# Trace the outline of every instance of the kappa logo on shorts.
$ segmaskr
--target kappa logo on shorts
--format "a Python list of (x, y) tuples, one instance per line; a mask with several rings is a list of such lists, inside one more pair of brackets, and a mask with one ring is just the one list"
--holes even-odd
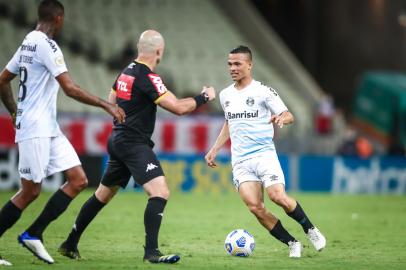
[(152, 163), (150, 163), (147, 165), (146, 172), (147, 172), (152, 170), (158, 168), (158, 166)]

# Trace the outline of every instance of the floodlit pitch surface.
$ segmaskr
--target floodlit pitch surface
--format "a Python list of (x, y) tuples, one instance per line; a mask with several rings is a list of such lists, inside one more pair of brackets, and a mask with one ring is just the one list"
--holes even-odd
[[(319, 253), (313, 250), (300, 227), (276, 206), (267, 202), (268, 209), (277, 215), (288, 230), (306, 245), (300, 259), (288, 259), (288, 248), (272, 238), (268, 232), (260, 226), (241, 201), (236, 193), (229, 193), (208, 195), (201, 193), (182, 194), (174, 191), (165, 211), (160, 238), (160, 250), (166, 253), (176, 252), (182, 256), (180, 262), (175, 265), (153, 265), (142, 262), (144, 240), (143, 213), (147, 198), (142, 192), (121, 192), (98, 216), (83, 235), (79, 248), (83, 259), (79, 261), (74, 261), (57, 254), (57, 248), (67, 235), (82, 204), (92, 193), (91, 189), (80, 195), (70, 206), (63, 216), (49, 226), (44, 235), (45, 245), (56, 262), (53, 266), (45, 265), (16, 243), (17, 234), (27, 227), (38, 214), (51, 194), (46, 192), (24, 212), (19, 222), (0, 239), (0, 254), (14, 264), (13, 269), (164, 269), (321, 269), (406, 269), (406, 196), (333, 195), (329, 194), (294, 194), (312, 220), (327, 237), (327, 248)], [(227, 255), (223, 247), (224, 240), (228, 232), (238, 228), (245, 228), (255, 236), (256, 248), (252, 256), (248, 258), (238, 258)], [(0, 204), (3, 205), (11, 196), (12, 192), (0, 192)]]

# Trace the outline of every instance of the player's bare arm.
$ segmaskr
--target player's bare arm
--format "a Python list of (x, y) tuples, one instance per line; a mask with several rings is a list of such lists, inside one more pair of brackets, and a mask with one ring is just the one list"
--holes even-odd
[(221, 148), (227, 141), (230, 137), (228, 123), (228, 121), (225, 121), (221, 130), (214, 144), (207, 154), (206, 153), (205, 159), (207, 163), (208, 166), (213, 168), (217, 166), (217, 165), (214, 161), (216, 157), (218, 152)]
[(16, 75), (10, 72), (6, 69), (5, 69), (1, 72), (0, 77), (0, 93), (1, 99), (3, 103), (9, 112), (11, 117), (12, 117), (13, 124), (15, 125), (16, 116), (17, 108), (13, 95), (10, 82), (14, 79)]
[(121, 108), (102, 99), (87, 92), (74, 83), (70, 76), (68, 72), (65, 72), (56, 77), (56, 78), (63, 90), (66, 95), (78, 101), (86, 104), (95, 106), (103, 108), (107, 112), (117, 119), (118, 122), (121, 123), (125, 121), (125, 112)]
[(285, 111), (278, 115), (272, 115), (270, 122), (270, 123), (274, 123), (278, 125), (281, 129), (283, 126), (283, 125), (290, 124), (294, 122), (294, 118), (293, 114), (288, 111)]
[(110, 104), (115, 104), (117, 103), (116, 96), (117, 96), (115, 91), (113, 90), (111, 90), (108, 97), (108, 102), (112, 103)]
[[(198, 106), (196, 99), (191, 97), (179, 99), (172, 93), (169, 90), (159, 101), (158, 105), (167, 110), (177, 115), (184, 115), (189, 113), (195, 110)], [(201, 92), (202, 98), (207, 98), (207, 101), (211, 101), (215, 99), (215, 91), (213, 87), (203, 87), (203, 91)]]

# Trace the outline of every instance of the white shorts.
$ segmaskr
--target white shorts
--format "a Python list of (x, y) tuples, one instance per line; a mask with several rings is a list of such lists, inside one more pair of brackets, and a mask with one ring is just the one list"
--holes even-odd
[(281, 184), (285, 185), (285, 181), (283, 172), (278, 159), (277, 155), (275, 151), (271, 152), (267, 152), (266, 155), (252, 158), (236, 163), (233, 168), (233, 181), (236, 188), (238, 190), (240, 185), (245, 182), (250, 181), (254, 181), (261, 182), (263, 187), (266, 188), (272, 185), (277, 184)]
[(18, 168), (21, 178), (31, 180), (36, 183), (40, 183), (44, 178), (57, 172), (61, 172), (76, 166), (81, 165), (79, 158), (73, 147), (64, 135), (60, 135), (56, 137), (46, 137), (34, 138), (18, 142), (19, 154), (19, 163)]

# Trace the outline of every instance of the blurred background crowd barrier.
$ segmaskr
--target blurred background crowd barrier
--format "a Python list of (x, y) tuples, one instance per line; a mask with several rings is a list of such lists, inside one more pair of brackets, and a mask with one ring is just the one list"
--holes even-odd
[[(156, 143), (155, 148), (172, 189), (180, 191), (213, 192), (225, 192), (233, 190), (231, 169), (229, 153), (230, 149), (229, 143), (219, 154), (218, 167), (214, 169), (208, 168), (203, 157), (215, 139), (224, 121), (222, 117), (208, 116), (195, 116), (183, 118), (162, 117), (157, 120), (156, 127), (153, 138)], [(387, 193), (402, 194), (406, 193), (406, 159), (401, 156), (374, 156), (366, 158), (360, 157), (355, 154), (342, 156), (293, 153), (289, 154), (281, 154), (279, 158), (285, 173), (287, 189), (293, 191), (310, 191), (360, 193)], [(60, 117), (59, 122), (64, 133), (70, 140), (80, 156), (91, 186), (97, 187), (107, 161), (106, 148), (106, 143), (111, 130), (111, 120), (102, 117), (76, 118), (69, 115)], [(17, 166), (17, 152), (12, 139), (14, 131), (7, 115), (1, 115), (0, 120), (3, 136), (0, 137), (0, 171), (1, 178), (0, 189), (9, 189), (18, 187), (19, 181)], [(63, 177), (59, 174), (49, 178), (44, 184), (44, 189), (57, 189), (63, 181)], [(126, 189), (130, 190), (136, 188), (132, 181)]]
[[(113, 0), (59, 0), (65, 5), (65, 25), (57, 41), (63, 51), (68, 68), (74, 80), (90, 92), (101, 97), (107, 97), (114, 79), (123, 67), (136, 56), (136, 39), (146, 29), (158, 29), (166, 39), (165, 55), (156, 72), (161, 75), (167, 87), (179, 97), (192, 96), (200, 92), (203, 85), (212, 85), (219, 91), (231, 83), (227, 68), (227, 55), (231, 49), (241, 44), (248, 45), (253, 51), (254, 62), (253, 77), (276, 89), (296, 118), (295, 124), (282, 129), (276, 129), (275, 142), (290, 190), (362, 193), (388, 193), (405, 194), (406, 164), (406, 3), (402, 0), (315, 0), (297, 1), (275, 0)], [(220, 166), (213, 171), (204, 165), (203, 155), (213, 143), (224, 121), (218, 100), (190, 116), (177, 118), (159, 109), (154, 139), (156, 145), (154, 149), (161, 159), (172, 188), (184, 191), (208, 191), (219, 192), (232, 190), (229, 144), (221, 151)], [(111, 130), (111, 120), (100, 109), (79, 103), (60, 93), (58, 97), (58, 120), (65, 134), (73, 144), (80, 157), (92, 186), (96, 186), (104, 169), (106, 156), (105, 143)], [(5, 66), (27, 33), (35, 27), (37, 6), (40, 0), (0, 0), (0, 66)], [(18, 188), (17, 155), (13, 128), (6, 110), (1, 103), (0, 108), (0, 189)], [(56, 189), (63, 180), (60, 174), (44, 181), (44, 189)], [(18, 79), (12, 85), (17, 97)]]

